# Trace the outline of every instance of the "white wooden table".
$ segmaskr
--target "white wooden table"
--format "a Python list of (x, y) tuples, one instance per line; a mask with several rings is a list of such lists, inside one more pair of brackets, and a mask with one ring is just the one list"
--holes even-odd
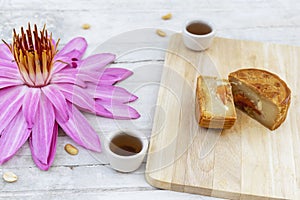
[[(180, 31), (182, 25), (185, 20), (191, 18), (206, 18), (213, 22), (218, 30), (217, 36), (239, 39), (243, 39), (296, 45), (300, 45), (300, 1), (294, 0), (278, 0), (274, 1), (260, 0), (249, 1), (228, 0), (222, 1), (214, 0), (196, 1), (198, 0), (172, 1), (154, 0), (150, 1), (132, 0), (127, 1), (87, 0), (78, 1), (70, 0), (50, 0), (46, 1), (30, 0), (1, 0), (0, 5), (0, 37), (9, 42), (11, 37), (11, 29), (26, 26), (27, 22), (36, 23), (40, 26), (46, 22), (49, 30), (53, 32), (54, 37), (61, 37), (61, 46), (72, 38), (80, 35), (85, 37), (90, 45), (86, 56), (93, 52), (107, 51), (115, 53), (119, 56), (117, 61), (111, 66), (131, 69), (135, 73), (132, 77), (120, 84), (140, 97), (138, 101), (132, 104), (143, 115), (140, 119), (133, 121), (117, 121), (86, 115), (102, 138), (111, 131), (130, 126), (139, 129), (149, 136), (151, 132), (152, 122), (160, 76), (164, 60), (164, 50), (167, 46), (168, 37), (164, 38), (158, 37), (153, 30), (157, 28), (166, 29), (169, 35), (172, 31)], [(136, 172), (127, 174), (118, 173), (111, 169), (103, 154), (92, 153), (76, 145), (80, 151), (77, 156), (70, 156), (64, 150), (65, 143), (75, 143), (63, 134), (59, 134), (56, 157), (53, 165), (49, 171), (40, 171), (33, 163), (28, 145), (24, 145), (18, 153), (9, 161), (0, 167), (0, 174), (6, 171), (14, 171), (20, 179), (14, 183), (6, 183), (0, 179), (0, 199), (102, 199), (183, 199), (214, 199), (214, 198), (155, 189), (148, 184), (144, 178), (145, 162)], [(173, 13), (173, 19), (166, 21), (161, 20), (161, 16), (169, 12)], [(80, 27), (85, 23), (91, 24), (91, 28), (85, 31)], [(149, 28), (144, 36), (135, 29)], [(135, 37), (128, 31), (132, 31), (138, 36)]]

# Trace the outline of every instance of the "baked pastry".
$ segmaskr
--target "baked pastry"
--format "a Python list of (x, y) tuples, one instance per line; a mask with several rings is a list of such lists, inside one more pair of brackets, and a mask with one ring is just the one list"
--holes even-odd
[(262, 124), (271, 130), (275, 130), (277, 128), (283, 123), (286, 118), (291, 99), (291, 92), (286, 83), (282, 80), (276, 75), (265, 70), (257, 69), (249, 68), (251, 69), (241, 69), (237, 71), (233, 72), (229, 74), (229, 80), (232, 86), (232, 90), (234, 99), (234, 102), (237, 107)]
[(197, 104), (196, 115), (198, 118), (199, 126), (207, 128), (212, 128), (227, 129), (232, 127), (236, 120), (236, 113), (235, 109), (232, 95), (231, 86), (228, 80), (219, 79), (215, 77), (199, 76), (197, 80), (197, 88), (196, 92), (197, 100)]

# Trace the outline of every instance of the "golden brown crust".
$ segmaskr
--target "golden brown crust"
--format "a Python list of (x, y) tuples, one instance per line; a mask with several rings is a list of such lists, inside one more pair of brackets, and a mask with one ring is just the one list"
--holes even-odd
[(229, 81), (238, 84), (236, 81), (240, 82), (246, 85), (258, 94), (258, 95), (275, 104), (279, 110), (279, 114), (275, 122), (272, 126), (267, 126), (270, 130), (274, 130), (280, 126), (286, 118), (288, 109), (291, 101), (291, 92), (286, 83), (277, 75), (262, 69), (246, 68), (248, 69), (241, 69), (236, 71), (229, 74)]
[(287, 114), (288, 109), (290, 105), (291, 98), (289, 98), (287, 103), (285, 104), (283, 105), (285, 106), (281, 106), (279, 118), (278, 116), (276, 123), (274, 123), (274, 124), (271, 128), (270, 126), (270, 130), (274, 130), (276, 129), (285, 121)]
[[(234, 109), (234, 116), (216, 116), (211, 113), (212, 112), (207, 112), (207, 109), (205, 104), (206, 100), (207, 97), (208, 99), (209, 94), (206, 94), (203, 89), (204, 85), (202, 84), (203, 82), (203, 77), (199, 76), (197, 80), (197, 87), (196, 91), (197, 99), (197, 107), (198, 105), (197, 111), (199, 111), (198, 115), (199, 117), (199, 124), (201, 127), (210, 128), (214, 128), (227, 129), (231, 128), (234, 124), (236, 120), (236, 113)], [(227, 87), (221, 91), (220, 87), (217, 87), (216, 90), (217, 94), (215, 95), (220, 95), (220, 97), (221, 101), (225, 104), (228, 102), (233, 104), (233, 99), (231, 89), (231, 87), (228, 81), (229, 80), (222, 79), (224, 80), (219, 80), (218, 81), (222, 81), (227, 84), (228, 87)], [(224, 94), (220, 93), (224, 90)], [(213, 77), (205, 77), (208, 78), (215, 78)], [(217, 81), (217, 80), (216, 78), (215, 81)]]
[(286, 83), (275, 74), (272, 73), (265, 70), (252, 68), (248, 68), (246, 69), (241, 69), (236, 71), (229, 74), (229, 80), (232, 76), (233, 77), (246, 84), (251, 87), (255, 91), (256, 91), (261, 95), (275, 103), (276, 105), (281, 106), (288, 104), (289, 104), (291, 96), (291, 92)]

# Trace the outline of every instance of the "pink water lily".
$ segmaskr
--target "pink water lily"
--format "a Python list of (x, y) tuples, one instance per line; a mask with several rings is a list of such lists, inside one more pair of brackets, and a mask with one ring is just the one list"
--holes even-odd
[(53, 40), (44, 27), (39, 33), (36, 26), (31, 32), (30, 24), (27, 31), (22, 30), (18, 35), (15, 30), (12, 44), (0, 44), (0, 152), (0, 165), (11, 158), (28, 139), (33, 160), (40, 169), (48, 170), (54, 160), (59, 126), (78, 144), (92, 151), (101, 152), (101, 144), (98, 136), (80, 110), (105, 117), (119, 119), (134, 119), (140, 116), (136, 110), (126, 104), (134, 101), (138, 98), (124, 89), (114, 84), (133, 74), (129, 70), (118, 68), (106, 68), (107, 65), (115, 60), (115, 55), (108, 53), (98, 54), (82, 59), (84, 53), (87, 47), (87, 41), (81, 37), (74, 38), (58, 52), (57, 47), (58, 43)]

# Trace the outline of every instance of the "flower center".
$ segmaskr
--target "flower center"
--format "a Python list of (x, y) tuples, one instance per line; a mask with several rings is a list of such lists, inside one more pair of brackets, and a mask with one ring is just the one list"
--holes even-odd
[(47, 85), (50, 81), (51, 75), (51, 71), (53, 67), (54, 57), (57, 52), (57, 47), (59, 40), (55, 44), (52, 40), (52, 32), (49, 36), (45, 26), (43, 28), (39, 33), (35, 24), (33, 32), (31, 29), (30, 24), (28, 24), (28, 29), (24, 31), (23, 27), (21, 27), (21, 34), (17, 34), (14, 28), (13, 33), (13, 41), (12, 45), (6, 44), (10, 49), (18, 66), (21, 76), (23, 80), (28, 86), (33, 87), (41, 87)]

